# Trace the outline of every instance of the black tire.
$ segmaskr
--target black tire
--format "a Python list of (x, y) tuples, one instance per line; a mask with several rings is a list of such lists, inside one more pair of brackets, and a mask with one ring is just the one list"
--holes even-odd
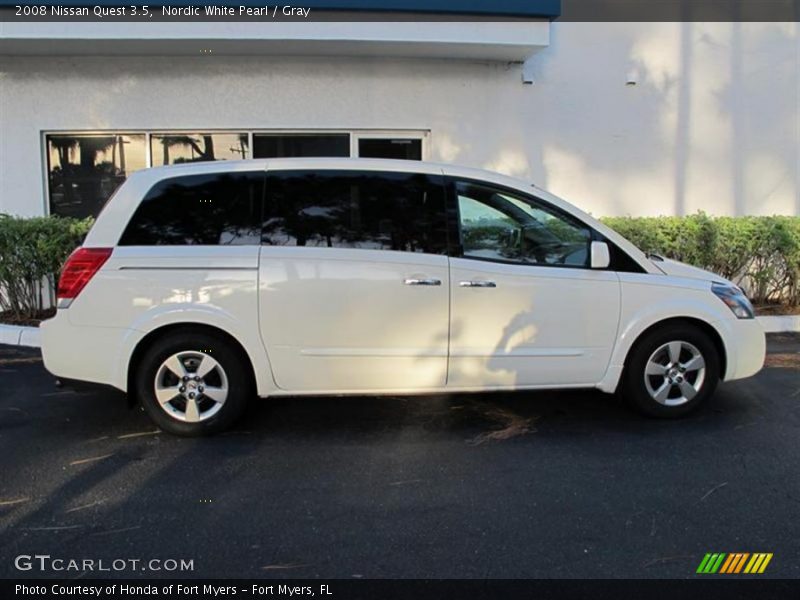
[[(714, 344), (707, 334), (698, 328), (685, 323), (681, 323), (658, 328), (644, 335), (633, 347), (626, 362), (621, 384), (622, 397), (634, 408), (647, 416), (659, 418), (674, 418), (681, 417), (691, 412), (713, 395), (720, 378), (720, 358)], [(651, 358), (657, 363), (675, 364), (670, 357), (670, 348), (663, 347), (673, 342), (681, 342), (678, 369), (665, 369), (665, 373), (650, 375), (645, 381), (645, 371)], [(688, 364), (696, 350), (702, 357), (705, 369), (698, 385), (700, 370), (681, 372), (682, 366)], [(668, 388), (668, 397), (660, 402), (651, 394), (651, 390), (656, 393), (663, 390), (664, 383)], [(691, 392), (689, 386), (696, 388), (695, 395), (689, 399)], [(653, 365), (653, 369), (658, 370), (658, 365)], [(680, 383), (670, 383), (676, 380)]]
[[(241, 350), (223, 338), (203, 332), (180, 330), (158, 339), (145, 351), (135, 373), (135, 389), (145, 411), (158, 427), (167, 432), (181, 436), (200, 436), (209, 435), (225, 430), (241, 416), (254, 390), (251, 372)], [(199, 381), (182, 382), (174, 372), (165, 366), (165, 361), (176, 355), (185, 371), (185, 377), (195, 379), (191, 369), (194, 364), (200, 365), (209, 356), (217, 365)], [(185, 389), (171, 401), (160, 403), (156, 396), (156, 380), (158, 376), (160, 385), (172, 389), (172, 378)], [(210, 397), (201, 392), (214, 390), (218, 398), (226, 386), (227, 390), (223, 403), (216, 402)], [(189, 402), (195, 403), (196, 410), (189, 410)], [(186, 419), (202, 419), (192, 422), (181, 419), (181, 415)], [(194, 400), (187, 399), (192, 393)]]

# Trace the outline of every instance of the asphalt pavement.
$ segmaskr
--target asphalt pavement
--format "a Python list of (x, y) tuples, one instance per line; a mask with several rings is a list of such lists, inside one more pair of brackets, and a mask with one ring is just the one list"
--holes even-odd
[[(665, 422), (641, 418), (613, 397), (590, 391), (412, 397), (298, 398), (254, 401), (244, 420), (229, 433), (206, 439), (181, 439), (158, 432), (139, 408), (129, 408), (121, 396), (108, 392), (79, 393), (55, 388), (36, 350), (0, 346), (0, 577), (79, 577), (498, 578), (691, 578), (707, 552), (766, 552), (775, 554), (763, 577), (800, 578), (800, 337), (785, 335), (770, 337), (768, 367), (754, 378), (722, 385), (713, 401), (686, 419)], [(191, 572), (124, 570), (117, 572), (16, 570), (15, 557), (40, 554), (62, 559), (119, 560), (192, 560)]]

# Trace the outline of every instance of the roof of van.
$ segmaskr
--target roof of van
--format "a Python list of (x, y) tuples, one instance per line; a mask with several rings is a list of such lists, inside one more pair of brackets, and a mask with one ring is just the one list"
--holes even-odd
[(154, 178), (161, 179), (169, 177), (173, 173), (177, 175), (195, 174), (265, 169), (273, 170), (282, 169), (348, 169), (383, 170), (387, 171), (447, 174), (492, 181), (506, 180), (510, 183), (529, 186), (534, 184), (528, 180), (509, 176), (493, 171), (444, 163), (411, 160), (364, 158), (335, 158), (276, 158), (209, 161), (185, 163), (151, 168), (147, 170)]

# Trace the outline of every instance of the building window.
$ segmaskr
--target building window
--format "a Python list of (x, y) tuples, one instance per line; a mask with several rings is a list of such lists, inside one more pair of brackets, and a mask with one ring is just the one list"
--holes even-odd
[(358, 140), (358, 156), (364, 158), (385, 158), (411, 160), (422, 160), (422, 140), (418, 138), (377, 138), (365, 137)]
[(105, 133), (96, 135), (74, 134), (55, 134), (46, 136), (49, 200), (50, 214), (81, 218), (97, 215), (107, 200), (129, 174), (146, 166), (146, 143), (144, 134)]
[(158, 133), (151, 136), (151, 148), (152, 166), (159, 166), (183, 163), (222, 160), (234, 160), (248, 158), (249, 152), (248, 132), (232, 133), (193, 133), (177, 132), (175, 133)]
[(316, 134), (299, 133), (301, 134), (253, 134), (253, 158), (309, 157), (350, 157), (350, 135), (346, 133)]

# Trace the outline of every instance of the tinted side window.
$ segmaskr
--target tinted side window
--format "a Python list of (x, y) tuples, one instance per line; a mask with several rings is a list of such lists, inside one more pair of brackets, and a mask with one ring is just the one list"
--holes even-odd
[(238, 245), (259, 244), (264, 171), (236, 173), (220, 173), (177, 177), (160, 181), (149, 191), (135, 212), (120, 240), (119, 245)]
[(266, 182), (263, 243), (267, 245), (377, 249), (444, 254), (447, 249), (445, 202), (442, 178), (421, 174), (363, 171), (286, 171), (268, 173)]

